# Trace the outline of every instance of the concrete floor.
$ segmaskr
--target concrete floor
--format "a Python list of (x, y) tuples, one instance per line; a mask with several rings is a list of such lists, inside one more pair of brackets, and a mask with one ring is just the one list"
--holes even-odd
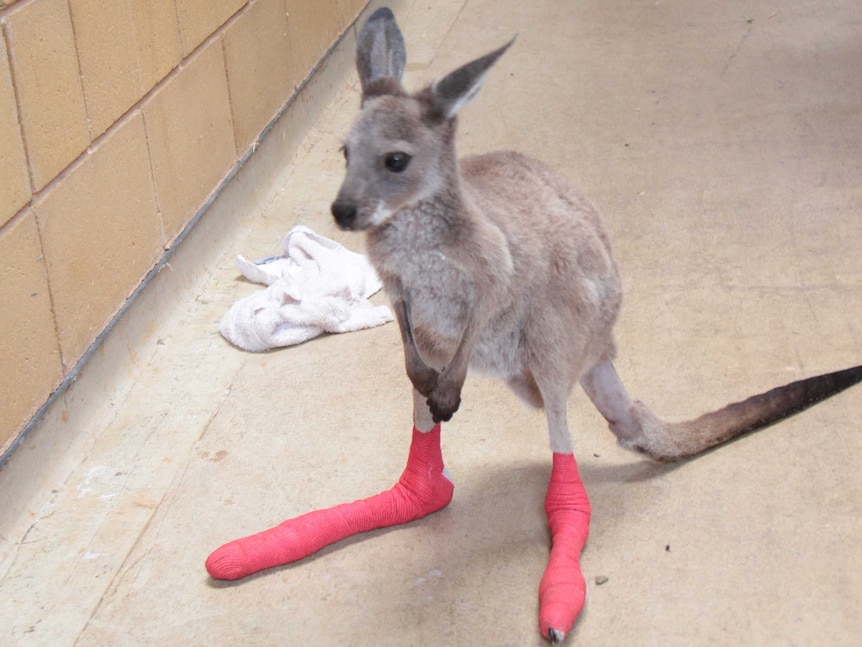
[[(338, 148), (358, 104), (349, 37), (107, 340), (82, 374), (0, 473), (0, 645), (351, 645), (539, 645), (536, 592), (549, 544), (542, 504), (550, 462), (543, 414), (526, 410), (502, 385), (474, 375), (468, 380), (460, 412), (444, 429), (444, 457), (456, 483), (455, 497), (448, 509), (405, 527), (350, 539), (301, 562), (227, 585), (207, 578), (203, 560), (219, 544), (316, 508), (366, 496), (390, 486), (404, 466), (411, 425), (410, 396), (395, 324), (263, 354), (240, 352), (218, 337), (217, 323), (232, 302), (258, 288), (238, 279), (233, 256), (262, 257), (277, 251), (282, 235), (299, 222), (361, 251), (362, 237), (336, 231), (327, 212), (343, 173)], [(520, 34), (460, 123), (461, 153), (513, 147), (561, 168), (603, 211), (624, 277), (626, 296), (618, 329), (619, 369), (631, 392), (667, 419), (682, 419), (792, 379), (860, 363), (862, 354), (862, 25), (855, 3), (589, 2), (459, 0), (394, 3), (408, 46), (408, 85), (417, 86)], [(585, 610), (567, 642), (573, 645), (858, 645), (862, 639), (862, 428), (862, 389), (855, 389), (787, 422), (683, 465), (657, 466), (621, 449), (581, 392), (573, 394), (570, 409), (577, 454), (593, 505), (592, 534), (582, 561), (589, 592)]]

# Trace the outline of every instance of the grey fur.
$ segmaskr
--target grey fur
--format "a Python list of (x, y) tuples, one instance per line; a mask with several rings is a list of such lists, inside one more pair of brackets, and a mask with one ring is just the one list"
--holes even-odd
[(486, 74), (512, 43), (462, 67), (418, 93), (410, 94), (399, 84), (405, 58), (404, 40), (391, 12), (378, 9), (361, 31), (355, 59), (363, 90), (362, 108), (346, 140), (347, 174), (331, 210), (342, 228), (367, 232), (368, 251), (396, 311), (403, 340), (407, 373), (416, 390), (424, 396), (434, 421), (449, 420), (458, 408), (468, 365), (501, 377), (528, 404), (546, 409), (552, 451), (573, 451), (566, 419), (566, 402), (573, 386), (580, 382), (622, 444), (662, 461), (691, 456), (776, 421), (862, 380), (862, 368), (809, 379), (805, 386), (788, 385), (683, 424), (667, 425), (629, 397), (612, 364), (616, 350), (612, 331), (620, 309), (621, 285), (610, 243), (595, 208), (546, 165), (513, 152), (498, 152), (457, 160), (455, 149), (456, 114), (477, 92)]
[[(455, 149), (456, 114), (475, 96), (487, 72), (512, 43), (466, 65), (416, 94), (409, 94), (399, 83), (404, 64), (404, 43), (391, 12), (379, 10), (361, 30), (356, 56), (363, 92), (361, 110), (345, 142), (347, 174), (331, 210), (341, 228), (366, 232), (368, 250), (395, 310), (403, 342), (407, 375), (414, 386), (414, 423), (422, 432), (455, 414), (469, 365), (501, 377), (526, 403), (546, 410), (552, 451), (570, 453), (573, 446), (566, 419), (566, 402), (573, 387), (579, 381), (622, 444), (661, 461), (691, 456), (776, 421), (862, 380), (862, 367), (811, 378), (757, 396), (686, 423), (667, 425), (628, 395), (612, 363), (616, 350), (612, 331), (620, 309), (622, 287), (608, 238), (595, 208), (546, 165), (513, 152), (499, 152), (457, 160)], [(555, 643), (564, 639), (566, 628), (550, 628), (548, 636)]]

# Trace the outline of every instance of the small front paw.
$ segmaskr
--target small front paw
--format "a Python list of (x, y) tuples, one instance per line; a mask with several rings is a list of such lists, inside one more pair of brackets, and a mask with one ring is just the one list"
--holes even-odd
[(461, 401), (459, 388), (449, 388), (438, 386), (431, 394), (427, 401), (434, 422), (437, 423), (450, 420), (459, 407)]

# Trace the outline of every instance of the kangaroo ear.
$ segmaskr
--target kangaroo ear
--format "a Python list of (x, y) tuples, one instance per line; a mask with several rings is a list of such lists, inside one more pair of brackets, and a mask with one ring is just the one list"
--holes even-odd
[(431, 90), (436, 106), (447, 119), (452, 117), (473, 100), (480, 88), (488, 71), (515, 41), (514, 37), (509, 43), (494, 51), (461, 67), (433, 84)]
[(355, 55), (357, 70), (359, 74), (361, 85), (364, 93), (372, 82), (382, 78), (392, 78), (400, 81), (404, 71), (406, 60), (406, 50), (403, 37), (390, 8), (382, 7), (374, 12), (362, 28), (358, 36)]

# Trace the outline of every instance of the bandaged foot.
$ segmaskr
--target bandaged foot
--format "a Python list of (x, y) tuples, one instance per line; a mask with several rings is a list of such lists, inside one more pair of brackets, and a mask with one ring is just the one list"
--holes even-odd
[(539, 587), (539, 622), (542, 635), (553, 642), (560, 642), (572, 627), (584, 605), (586, 588), (580, 565), (580, 556), (588, 537), (590, 516), (590, 505), (573, 454), (554, 453), (552, 473), (545, 500), (545, 506), (552, 538), (552, 545), (548, 564)]
[(440, 443), (440, 426), (436, 425), (430, 431), (423, 433), (414, 428), (407, 465), (398, 482), (390, 489), (368, 498), (305, 514), (286, 521), (271, 529), (227, 543), (212, 553), (206, 561), (207, 571), (214, 579), (236, 580), (264, 569), (289, 563), (303, 558), (334, 542), (363, 532), (413, 521), (443, 508), (452, 500), (453, 484), (444, 472)]

